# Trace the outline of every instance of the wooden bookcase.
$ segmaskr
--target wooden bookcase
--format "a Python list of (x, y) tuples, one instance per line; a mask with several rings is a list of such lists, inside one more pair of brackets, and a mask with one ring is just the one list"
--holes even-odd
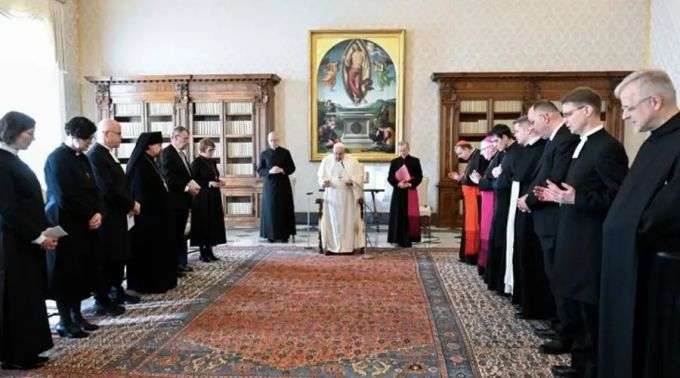
[(114, 118), (122, 124), (123, 142), (116, 153), (124, 165), (140, 133), (147, 131), (162, 131), (164, 138), (164, 146), (168, 145), (171, 131), (175, 126), (183, 126), (189, 129), (191, 141), (189, 151), (191, 161), (198, 155), (198, 144), (202, 138), (209, 138), (216, 143), (215, 159), (222, 176), (226, 178), (227, 186), (222, 190), (226, 224), (230, 227), (253, 227), (259, 224), (260, 199), (262, 186), (256, 172), (257, 159), (260, 152), (267, 144), (266, 135), (274, 129), (274, 87), (281, 79), (273, 74), (245, 74), (241, 75), (157, 75), (114, 77), (86, 77), (96, 88), (97, 119)]
[(448, 172), (457, 170), (461, 172), (465, 166), (456, 159), (453, 149), (455, 143), (463, 138), (477, 145), (496, 123), (504, 123), (510, 126), (513, 120), (526, 113), (533, 102), (543, 99), (553, 101), (561, 109), (559, 101), (564, 94), (578, 86), (588, 86), (597, 91), (603, 99), (602, 117), (606, 130), (623, 142), (623, 123), (621, 119), (621, 105), (613, 93), (614, 88), (630, 72), (489, 72), (487, 73), (433, 73), (431, 78), (439, 85), (440, 103), (439, 109), (440, 121), (440, 156), (438, 192), (438, 213), (435, 221), (438, 226), (451, 227), (462, 225), (462, 201), (459, 184), (448, 178)]

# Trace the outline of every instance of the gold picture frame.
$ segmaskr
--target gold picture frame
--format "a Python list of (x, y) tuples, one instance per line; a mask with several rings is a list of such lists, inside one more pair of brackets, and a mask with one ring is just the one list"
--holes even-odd
[(348, 152), (361, 161), (389, 161), (397, 155), (396, 145), (403, 137), (403, 111), (405, 39), (405, 30), (312, 30), (309, 34), (310, 78), (310, 136), (311, 161), (319, 161), (331, 150), (334, 143), (341, 142), (347, 146)]

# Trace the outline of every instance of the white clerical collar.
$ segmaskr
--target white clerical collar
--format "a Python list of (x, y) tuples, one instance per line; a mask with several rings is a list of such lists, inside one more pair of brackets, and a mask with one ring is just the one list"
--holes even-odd
[(599, 126), (592, 129), (588, 131), (582, 135), (580, 135), (580, 141), (573, 153), (572, 158), (574, 159), (578, 158), (583, 147), (587, 141), (589, 136), (590, 136), (596, 133), (604, 128), (604, 127), (601, 123)]
[(554, 130), (553, 131), (550, 136), (549, 139), (551, 141), (553, 140), (557, 133), (560, 129), (563, 126), (561, 125)]
[(14, 155), (18, 155), (18, 150), (17, 150), (3, 142), (0, 142), (0, 149), (4, 150), (13, 154)]
[(530, 138), (526, 145), (527, 146), (531, 146), (537, 142), (537, 141), (541, 139), (540, 136), (537, 136), (535, 137), (531, 139)]

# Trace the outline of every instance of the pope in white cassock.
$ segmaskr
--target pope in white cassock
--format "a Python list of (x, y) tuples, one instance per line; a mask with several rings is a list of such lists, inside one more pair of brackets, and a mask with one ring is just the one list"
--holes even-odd
[(365, 247), (364, 225), (361, 215), (361, 210), (359, 202), (363, 200), (363, 183), (364, 171), (363, 166), (355, 159), (345, 154), (345, 146), (340, 143), (336, 143), (333, 148), (333, 152), (323, 159), (317, 173), (319, 185), (325, 188), (323, 202), (322, 217), (320, 221), (320, 230), (323, 250), (327, 253), (351, 253)]

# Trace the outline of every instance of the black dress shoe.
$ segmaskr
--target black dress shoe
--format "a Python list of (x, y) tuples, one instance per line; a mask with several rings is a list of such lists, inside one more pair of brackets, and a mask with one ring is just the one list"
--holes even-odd
[(101, 316), (109, 315), (114, 317), (121, 315), (126, 311), (124, 307), (114, 303), (113, 302), (109, 304), (103, 305), (95, 301), (94, 309), (96, 315)]
[(565, 344), (558, 340), (552, 340), (543, 344), (539, 348), (539, 352), (543, 354), (565, 354), (570, 352), (571, 348), (570, 346)]
[(572, 368), (571, 366), (558, 365), (551, 368), (551, 372), (554, 377), (584, 377), (584, 371)]
[(195, 270), (191, 267), (187, 265), (188, 266), (181, 266), (182, 271), (185, 272), (191, 272)]
[(212, 262), (213, 260), (209, 258), (209, 257), (205, 255), (201, 255), (199, 258), (200, 261), (208, 263)]
[(124, 303), (133, 304), (139, 303), (141, 299), (139, 296), (132, 295), (127, 293), (123, 291), (123, 293), (119, 296), (120, 300)]
[(75, 323), (81, 330), (91, 332), (89, 331), (94, 331), (99, 329), (100, 328), (98, 325), (91, 323), (84, 319), (80, 319), (82, 320), (74, 320)]
[(551, 329), (534, 329), (533, 331), (536, 336), (543, 338), (552, 338), (556, 339), (558, 337), (556, 332)]
[(65, 327), (63, 324), (59, 324), (55, 327), (57, 332), (60, 337), (75, 338), (84, 338), (89, 336), (89, 333), (85, 332), (81, 328), (74, 324), (71, 324)]

